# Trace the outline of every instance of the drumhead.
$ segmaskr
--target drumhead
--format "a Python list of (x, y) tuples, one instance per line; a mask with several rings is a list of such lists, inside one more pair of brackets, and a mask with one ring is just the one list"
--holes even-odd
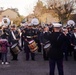
[(47, 44), (44, 46), (44, 50), (45, 49), (51, 46), (51, 44)]
[(35, 41), (33, 40), (32, 40), (28, 42), (30, 43), (28, 44), (30, 44)]
[(13, 48), (17, 46), (17, 43), (13, 45), (10, 47)]

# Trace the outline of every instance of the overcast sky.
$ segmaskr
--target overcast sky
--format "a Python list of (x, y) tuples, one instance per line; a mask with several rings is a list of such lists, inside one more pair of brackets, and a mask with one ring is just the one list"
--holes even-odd
[(33, 7), (37, 4), (35, 3), (39, 0), (0, 0), (0, 7), (4, 7), (4, 9), (8, 8), (12, 8), (10, 7), (14, 8), (18, 8), (20, 14), (25, 16), (29, 14), (30, 13), (32, 13), (33, 9)]

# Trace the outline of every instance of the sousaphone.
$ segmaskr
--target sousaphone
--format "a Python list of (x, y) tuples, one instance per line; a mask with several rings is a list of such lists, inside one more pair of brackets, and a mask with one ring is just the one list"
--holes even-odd
[(10, 19), (5, 17), (5, 18), (2, 19), (2, 25), (8, 26), (8, 24), (9, 26), (11, 22)]
[(31, 24), (36, 25), (40, 24), (39, 23), (39, 20), (37, 18), (33, 18), (31, 22)]

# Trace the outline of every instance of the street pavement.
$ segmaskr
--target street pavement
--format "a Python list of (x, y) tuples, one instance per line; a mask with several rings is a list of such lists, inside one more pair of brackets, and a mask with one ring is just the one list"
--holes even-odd
[[(18, 59), (20, 60), (16, 61), (11, 61), (11, 56), (12, 55), (8, 54), (8, 61), (10, 61), (10, 64), (8, 65), (2, 65), (0, 60), (0, 75), (49, 75), (49, 62), (48, 61), (44, 61), (42, 57), (42, 54), (40, 53), (36, 53), (36, 60), (34, 61), (30, 61), (32, 60), (26, 61), (25, 58), (25, 53), (22, 51), (19, 55)], [(76, 61), (73, 60), (73, 57), (69, 57), (69, 61), (65, 61), (64, 59), (64, 75), (76, 75)], [(55, 75), (58, 75), (58, 71), (56, 66), (55, 73)]]

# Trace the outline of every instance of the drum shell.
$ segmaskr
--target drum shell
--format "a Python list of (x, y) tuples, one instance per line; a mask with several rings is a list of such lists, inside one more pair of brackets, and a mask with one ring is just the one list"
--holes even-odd
[(18, 46), (17, 45), (14, 47), (10, 49), (15, 53), (13, 54), (19, 54), (20, 50)]
[(38, 50), (38, 48), (37, 44), (34, 40), (27, 46), (29, 47), (31, 52), (34, 52)]

